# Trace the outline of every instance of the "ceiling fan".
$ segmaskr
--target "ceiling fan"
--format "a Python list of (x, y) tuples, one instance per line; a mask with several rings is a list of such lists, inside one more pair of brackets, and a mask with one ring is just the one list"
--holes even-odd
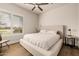
[(40, 11), (44, 11), (43, 10), (40, 6), (41, 5), (46, 5), (50, 3), (29, 3), (27, 4), (34, 5), (33, 9), (32, 7), (32, 12), (36, 7), (37, 5), (37, 7)]

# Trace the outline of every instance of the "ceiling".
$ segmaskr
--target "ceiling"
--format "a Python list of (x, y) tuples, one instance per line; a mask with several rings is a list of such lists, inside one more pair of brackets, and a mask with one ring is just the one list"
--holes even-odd
[[(39, 14), (49, 11), (49, 10), (57, 8), (62, 6), (66, 4), (62, 3), (50, 3), (46, 5), (40, 5), (40, 7), (44, 10), (42, 11), (41, 11), (37, 8), (36, 8), (32, 11), (32, 8), (35, 6), (27, 3), (23, 4), (25, 3), (16, 3), (17, 6), (18, 4), (18, 6), (30, 11), (34, 12), (34, 13)], [(36, 5), (36, 7), (37, 7), (37, 6)]]

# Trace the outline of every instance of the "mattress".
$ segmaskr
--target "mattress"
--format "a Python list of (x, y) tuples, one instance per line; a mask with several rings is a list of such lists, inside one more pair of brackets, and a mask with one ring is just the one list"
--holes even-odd
[(44, 49), (49, 50), (51, 47), (52, 46), (60, 39), (60, 36), (58, 34), (54, 33), (49, 33), (45, 32), (47, 33), (37, 33), (24, 35), (24, 36), (23, 40), (27, 41), (32, 44)]
[(50, 50), (46, 50), (36, 46), (31, 44), (31, 43), (28, 42), (22, 39), (20, 39), (20, 44), (33, 55), (36, 56), (57, 56), (61, 48), (63, 40), (61, 39), (58, 41), (57, 42), (54, 46), (52, 46)]

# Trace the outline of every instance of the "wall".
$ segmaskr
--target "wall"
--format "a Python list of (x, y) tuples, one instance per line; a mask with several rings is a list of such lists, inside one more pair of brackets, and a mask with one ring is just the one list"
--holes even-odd
[[(21, 15), (23, 16), (23, 34), (35, 32), (36, 28), (38, 25), (38, 19), (37, 21), (38, 16), (37, 15), (33, 13), (23, 9), (13, 4), (4, 3), (0, 3), (0, 10), (2, 10), (6, 11), (10, 13)], [(18, 40), (24, 36), (21, 34), (13, 34), (9, 36), (3, 36), (3, 39), (10, 39), (10, 41), (14, 41)], [(14, 38), (13, 39), (13, 37), (14, 37)]]
[(67, 27), (72, 29), (72, 34), (75, 35), (73, 34), (77, 35), (77, 21), (78, 23), (77, 18), (77, 4), (69, 4), (62, 6), (58, 8), (53, 9), (52, 7), (52, 10), (49, 11), (45, 13), (40, 15), (39, 18), (39, 22), (40, 26), (53, 25), (67, 25)]
[(78, 14), (77, 12), (78, 18), (77, 16), (78, 20), (78, 22), (77, 26), (78, 24), (77, 30), (78, 28), (78, 36), (79, 34), (79, 3), (77, 7), (78, 7)]

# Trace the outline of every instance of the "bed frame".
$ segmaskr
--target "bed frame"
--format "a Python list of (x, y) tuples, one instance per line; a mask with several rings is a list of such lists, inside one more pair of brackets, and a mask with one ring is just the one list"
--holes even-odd
[(51, 26), (41, 26), (40, 29), (43, 29), (57, 31), (61, 31), (62, 33), (63, 38), (58, 41), (57, 44), (56, 44), (52, 47), (50, 51), (47, 51), (36, 46), (34, 46), (31, 44), (22, 40), (21, 38), (20, 43), (20, 44), (33, 55), (36, 56), (57, 56), (62, 46), (65, 33), (65, 26), (63, 25), (55, 25)]
[(66, 34), (66, 26), (64, 25), (51, 25), (47, 26), (40, 26), (40, 29), (39, 30), (43, 29), (56, 31), (60, 31), (62, 36), (64, 37), (62, 39), (64, 39), (65, 34), (66, 36), (65, 32)]

